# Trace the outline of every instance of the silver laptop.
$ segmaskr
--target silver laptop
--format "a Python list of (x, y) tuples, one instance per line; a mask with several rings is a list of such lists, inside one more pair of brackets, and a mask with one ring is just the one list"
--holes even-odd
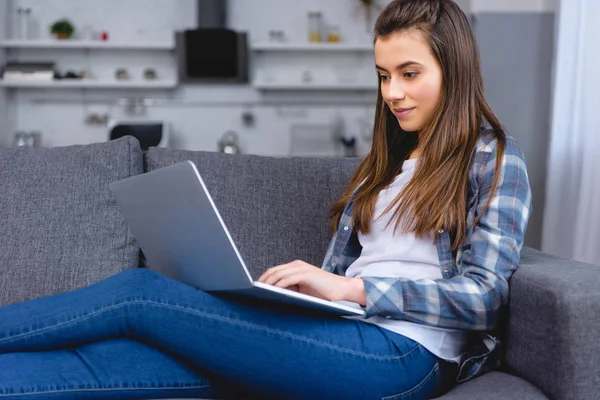
[(253, 280), (196, 167), (191, 161), (186, 161), (112, 183), (110, 188), (130, 228), (146, 257), (148, 268), (189, 285), (208, 292), (222, 292), (293, 304), (346, 316), (364, 316), (365, 312), (358, 304), (344, 301), (334, 302), (259, 282)]

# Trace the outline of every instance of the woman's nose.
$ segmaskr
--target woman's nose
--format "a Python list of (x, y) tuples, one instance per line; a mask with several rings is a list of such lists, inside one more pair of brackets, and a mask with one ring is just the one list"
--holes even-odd
[(386, 96), (388, 101), (392, 101), (403, 100), (406, 96), (406, 92), (405, 88), (403, 84), (400, 80), (396, 79), (392, 79), (388, 87), (387, 96)]

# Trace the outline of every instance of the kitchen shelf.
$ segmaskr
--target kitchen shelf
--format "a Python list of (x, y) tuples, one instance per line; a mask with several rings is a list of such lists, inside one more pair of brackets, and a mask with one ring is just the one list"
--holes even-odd
[(318, 90), (353, 91), (359, 90), (372, 91), (370, 90), (376, 91), (378, 88), (376, 83), (372, 84), (360, 83), (347, 84), (337, 83), (273, 83), (257, 82), (252, 85), (259, 90), (277, 90), (281, 91), (290, 90), (301, 90), (301, 91)]
[(75, 40), (55, 40), (51, 39), (45, 40), (15, 40), (9, 39), (7, 40), (0, 40), (0, 48), (37, 48), (68, 49), (109, 49), (138, 50), (171, 50), (175, 48), (174, 43), (165, 41), (147, 42), (127, 42), (107, 41)]
[(324, 42), (320, 43), (289, 43), (283, 42), (279, 43), (275, 42), (265, 42), (263, 43), (255, 43), (251, 45), (251, 49), (255, 51), (290, 52), (310, 52), (314, 51), (319, 52), (331, 52), (335, 51), (340, 52), (373, 52), (373, 44), (357, 44), (341, 42), (335, 43)]
[(11, 88), (28, 88), (51, 89), (66, 89), (70, 88), (74, 89), (97, 88), (117, 89), (121, 88), (128, 89), (169, 89), (177, 87), (177, 81), (173, 80), (139, 81), (112, 81), (90, 80), (82, 80), (70, 79), (68, 80), (40, 81), (6, 81), (0, 80), (0, 87)]

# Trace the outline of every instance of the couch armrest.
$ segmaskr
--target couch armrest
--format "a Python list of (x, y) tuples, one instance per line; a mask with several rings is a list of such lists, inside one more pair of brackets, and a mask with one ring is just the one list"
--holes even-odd
[(524, 247), (521, 253), (521, 263), (510, 283), (509, 312), (505, 359), (505, 364), (509, 371), (533, 383), (553, 399), (587, 399), (596, 398), (600, 392), (600, 292), (600, 267), (588, 264), (563, 259), (529, 248)]

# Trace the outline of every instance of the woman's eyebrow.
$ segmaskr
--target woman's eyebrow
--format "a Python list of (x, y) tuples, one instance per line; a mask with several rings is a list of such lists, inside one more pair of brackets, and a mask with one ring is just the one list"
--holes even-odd
[[(423, 65), (415, 61), (407, 61), (395, 67), (395, 70), (400, 70), (406, 68), (407, 66), (414, 65)], [(381, 71), (389, 72), (384, 68), (378, 65), (376, 65), (376, 69), (383, 70)]]

